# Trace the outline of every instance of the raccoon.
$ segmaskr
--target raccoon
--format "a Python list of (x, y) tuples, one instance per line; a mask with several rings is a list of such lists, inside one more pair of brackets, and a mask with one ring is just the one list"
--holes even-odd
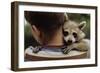
[(63, 36), (65, 43), (65, 45), (68, 47), (63, 49), (63, 53), (66, 54), (70, 52), (70, 51), (74, 49), (80, 51), (88, 51), (90, 47), (89, 44), (90, 46), (89, 41), (88, 39), (85, 39), (85, 33), (82, 31), (86, 25), (86, 21), (81, 21), (83, 22), (78, 23), (74, 21), (69, 20), (65, 22), (63, 28), (63, 32), (64, 38)]

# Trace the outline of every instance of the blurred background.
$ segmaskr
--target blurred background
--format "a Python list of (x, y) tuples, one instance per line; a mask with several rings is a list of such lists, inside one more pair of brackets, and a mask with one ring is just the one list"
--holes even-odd
[[(72, 13), (67, 13), (70, 20), (76, 21), (76, 22), (80, 23), (82, 21), (86, 21), (86, 23), (87, 23), (85, 28), (83, 30), (86, 35), (86, 38), (89, 39), (90, 39), (90, 14), (86, 14)], [(30, 46), (34, 46), (39, 45), (36, 41), (32, 35), (31, 26), (25, 19), (24, 21), (24, 41), (25, 39), (24, 45), (25, 49)]]

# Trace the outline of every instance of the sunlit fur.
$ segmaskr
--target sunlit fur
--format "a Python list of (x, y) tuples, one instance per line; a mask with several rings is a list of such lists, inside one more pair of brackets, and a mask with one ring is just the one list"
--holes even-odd
[[(66, 43), (65, 45), (67, 45), (67, 49), (66, 47), (63, 52), (65, 53), (65, 54), (69, 52), (73, 49), (75, 49), (79, 51), (89, 51), (90, 47), (89, 40), (87, 39), (85, 39), (85, 33), (82, 31), (86, 25), (86, 23), (87, 22), (83, 21), (79, 23), (78, 23), (74, 21), (69, 20), (65, 22), (63, 28), (63, 33), (66, 33), (64, 35), (64, 39)], [(69, 45), (68, 42), (69, 44), (68, 40), (70, 40), (72, 41)], [(73, 34), (73, 32), (75, 34), (75, 38)], [(67, 33), (64, 32), (69, 32)], [(65, 37), (65, 35), (66, 35), (66, 36)]]

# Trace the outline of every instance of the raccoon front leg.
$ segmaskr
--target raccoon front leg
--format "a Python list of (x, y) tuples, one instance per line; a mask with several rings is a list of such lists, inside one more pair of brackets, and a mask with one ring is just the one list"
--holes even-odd
[(88, 39), (84, 39), (79, 42), (75, 43), (74, 43), (68, 46), (61, 51), (65, 54), (68, 54), (71, 50), (84, 51), (89, 51), (90, 49), (90, 41)]
[(42, 46), (38, 46), (34, 47), (30, 46), (29, 48), (31, 48), (33, 53), (38, 53), (42, 48)]
[(64, 48), (62, 48), (62, 53), (64, 54), (68, 54), (73, 48), (73, 46), (71, 45), (69, 46), (68, 46)]
[(88, 39), (84, 39), (80, 41), (81, 42), (75, 43), (73, 44), (73, 48), (74, 48), (79, 51), (88, 51), (90, 48), (90, 43)]

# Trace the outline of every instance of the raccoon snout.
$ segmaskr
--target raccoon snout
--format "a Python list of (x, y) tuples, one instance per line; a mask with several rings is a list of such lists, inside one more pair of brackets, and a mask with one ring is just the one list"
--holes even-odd
[(68, 40), (67, 42), (69, 45), (72, 44), (72, 40)]

